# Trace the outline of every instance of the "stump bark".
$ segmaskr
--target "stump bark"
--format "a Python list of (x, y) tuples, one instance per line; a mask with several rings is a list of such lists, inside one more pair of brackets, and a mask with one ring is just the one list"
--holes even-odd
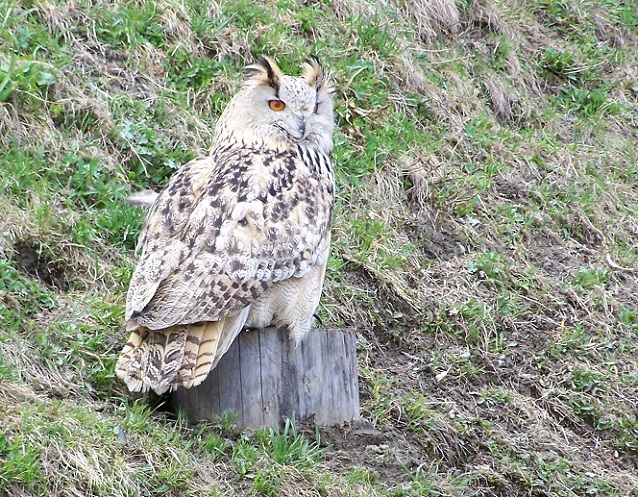
[(183, 410), (190, 422), (210, 420), (212, 416), (228, 412), (236, 415), (237, 426), (245, 428), (254, 428), (279, 425), (284, 418), (295, 418), (300, 421), (313, 416), (316, 424), (329, 425), (360, 418), (356, 352), (356, 337), (354, 331), (335, 329), (313, 329), (297, 345), (289, 339), (286, 331), (273, 328), (258, 331), (242, 331), (217, 366), (200, 386), (189, 389), (180, 388), (171, 394), (171, 404), (174, 410)]

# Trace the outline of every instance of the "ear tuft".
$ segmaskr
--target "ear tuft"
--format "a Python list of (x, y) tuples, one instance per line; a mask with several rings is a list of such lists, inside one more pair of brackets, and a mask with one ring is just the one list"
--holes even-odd
[(329, 75), (324, 72), (322, 64), (316, 56), (312, 55), (305, 60), (303, 67), (303, 76), (309, 85), (316, 88), (317, 91), (324, 91), (332, 94), (335, 90), (334, 86), (330, 80)]
[(247, 83), (251, 83), (257, 85), (269, 85), (277, 91), (279, 90), (281, 80), (283, 77), (283, 73), (274, 61), (268, 57), (262, 56), (258, 60), (257, 64), (250, 65), (245, 68), (245, 72), (247, 79)]

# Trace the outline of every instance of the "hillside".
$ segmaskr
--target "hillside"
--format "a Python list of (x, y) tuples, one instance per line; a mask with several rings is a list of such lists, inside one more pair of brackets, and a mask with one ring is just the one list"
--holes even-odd
[[(638, 6), (635, 0), (457, 0), (193, 1), (3, 0), (0, 4), (0, 495), (19, 496), (396, 496), (638, 496)], [(125, 202), (131, 191), (160, 188), (182, 163), (207, 152), (216, 118), (241, 84), (243, 67), (263, 54), (273, 56), (287, 73), (297, 73), (302, 60), (313, 52), (321, 58), (337, 84), (335, 153), (338, 199), (326, 287), (319, 312), (326, 327), (357, 327), (363, 422), (318, 430), (310, 425), (240, 434), (228, 418), (193, 427), (162, 409), (161, 400), (131, 395), (114, 376), (115, 359), (124, 341), (124, 302), (144, 213)]]

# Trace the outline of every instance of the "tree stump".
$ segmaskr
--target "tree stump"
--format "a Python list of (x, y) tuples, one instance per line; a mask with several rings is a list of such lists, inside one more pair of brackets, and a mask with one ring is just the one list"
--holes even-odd
[(312, 329), (297, 346), (288, 337), (287, 331), (271, 328), (258, 331), (242, 331), (207, 379), (197, 387), (189, 389), (180, 388), (171, 394), (170, 402), (174, 410), (183, 410), (189, 421), (210, 420), (212, 416), (228, 412), (236, 415), (237, 426), (244, 428), (257, 428), (267, 426), (278, 426), (284, 418), (296, 418), (299, 422), (312, 416), (317, 424), (328, 425), (360, 418), (356, 352), (356, 337), (354, 331), (334, 329)]

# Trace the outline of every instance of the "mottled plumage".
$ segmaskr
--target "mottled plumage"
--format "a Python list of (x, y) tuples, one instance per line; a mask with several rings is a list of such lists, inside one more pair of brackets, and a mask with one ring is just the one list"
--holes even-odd
[(188, 387), (201, 383), (244, 327), (261, 328), (271, 325), (288, 328), (291, 338), (298, 340), (309, 331), (322, 289), (330, 241), (330, 227), (334, 196), (334, 179), (329, 158), (332, 148), (333, 120), (332, 87), (316, 58), (306, 60), (302, 77), (285, 76), (273, 61), (263, 57), (257, 65), (247, 67), (248, 78), (241, 91), (232, 99), (216, 125), (214, 142), (210, 155), (182, 166), (152, 203), (138, 246), (140, 257), (128, 291), (126, 317), (131, 336), (118, 359), (117, 373), (133, 391), (153, 389), (159, 393), (181, 385)]

